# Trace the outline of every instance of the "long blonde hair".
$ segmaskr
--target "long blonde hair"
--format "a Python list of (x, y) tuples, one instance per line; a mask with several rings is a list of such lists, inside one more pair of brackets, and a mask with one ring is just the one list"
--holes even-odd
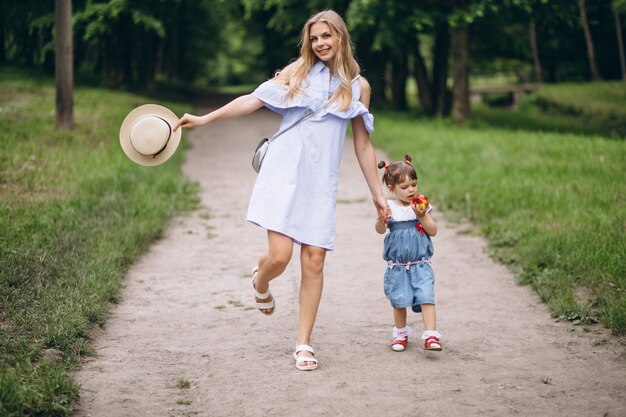
[(335, 62), (335, 71), (341, 82), (339, 87), (329, 99), (329, 103), (337, 102), (339, 110), (345, 110), (349, 108), (352, 100), (352, 81), (360, 72), (360, 67), (354, 57), (353, 46), (344, 20), (334, 10), (325, 10), (310, 17), (303, 27), (300, 45), (300, 57), (295, 61), (289, 64), (275, 75), (274, 79), (284, 85), (288, 85), (286, 96), (288, 102), (303, 93), (301, 85), (312, 67), (318, 59), (312, 50), (310, 38), (310, 27), (317, 22), (324, 22), (328, 24), (332, 35), (335, 39), (337, 44), (337, 52), (334, 58)]

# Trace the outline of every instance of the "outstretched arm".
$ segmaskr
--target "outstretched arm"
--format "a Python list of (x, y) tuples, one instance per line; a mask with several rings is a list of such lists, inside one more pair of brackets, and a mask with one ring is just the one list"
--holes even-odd
[[(363, 119), (360, 115), (351, 120), (354, 139), (354, 147), (356, 156), (373, 198), (377, 211), (386, 209), (388, 205), (383, 193), (381, 184), (378, 178), (377, 170), (376, 155)], [(370, 96), (370, 86), (362, 76), (359, 80), (361, 84), (361, 101), (367, 107), (369, 106)]]
[(264, 104), (261, 100), (249, 94), (237, 98), (225, 105), (209, 113), (202, 116), (197, 116), (185, 113), (173, 129), (175, 132), (179, 127), (186, 128), (191, 128), (199, 126), (218, 120), (243, 116), (251, 113), (262, 107)]

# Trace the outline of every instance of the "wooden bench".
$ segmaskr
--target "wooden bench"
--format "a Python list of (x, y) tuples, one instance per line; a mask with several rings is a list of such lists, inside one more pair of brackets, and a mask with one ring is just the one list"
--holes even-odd
[(470, 89), (470, 101), (473, 103), (480, 103), (484, 102), (484, 96), (489, 95), (505, 95), (509, 96), (510, 102), (510, 109), (515, 110), (518, 108), (519, 102), (523, 97), (533, 93), (537, 86), (530, 84), (521, 84), (519, 85), (488, 87), (478, 87)]

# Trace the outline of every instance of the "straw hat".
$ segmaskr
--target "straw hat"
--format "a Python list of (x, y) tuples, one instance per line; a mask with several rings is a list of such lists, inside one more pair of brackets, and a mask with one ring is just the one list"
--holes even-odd
[(165, 107), (154, 104), (147, 104), (138, 107), (131, 111), (122, 122), (120, 129), (120, 143), (123, 150), (131, 160), (141, 165), (150, 166), (156, 166), (168, 160), (175, 152), (180, 142), (182, 129), (171, 131), (179, 119), (172, 111)]

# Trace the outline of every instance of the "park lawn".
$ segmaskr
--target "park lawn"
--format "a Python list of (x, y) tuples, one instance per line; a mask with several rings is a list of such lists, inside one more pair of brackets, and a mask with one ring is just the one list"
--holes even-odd
[(386, 151), (392, 159), (401, 159), (406, 152), (412, 156), (419, 175), (420, 191), (430, 196), (434, 206), (445, 211), (450, 219), (468, 218), (488, 239), (491, 254), (499, 261), (509, 265), (521, 283), (531, 285), (556, 316), (585, 324), (599, 321), (619, 335), (626, 331), (626, 185), (624, 178), (626, 163), (626, 143), (622, 140), (608, 139), (600, 136), (552, 133), (519, 130), (513, 131), (489, 127), (480, 121), (461, 127), (446, 121), (418, 119), (410, 116), (387, 113), (376, 113), (376, 131), (372, 136), (375, 145)]
[[(144, 168), (129, 162), (118, 145), (118, 127), (129, 109), (152, 100), (136, 95), (89, 88), (75, 89), (75, 129), (71, 132), (54, 130), (54, 91), (51, 80), (2, 69), (0, 76), (0, 229), (0, 415), (69, 415), (79, 392), (70, 375), (80, 356), (89, 353), (90, 329), (104, 322), (109, 304), (117, 300), (121, 279), (136, 256), (161, 234), (170, 217), (197, 204), (197, 188), (181, 174), (182, 151), (160, 167)], [(373, 141), (396, 159), (409, 152), (415, 158), (422, 189), (449, 218), (467, 217), (489, 238), (492, 255), (511, 266), (521, 282), (531, 284), (557, 315), (591, 324), (597, 318), (618, 334), (626, 331), (624, 212), (624, 141), (608, 140), (604, 137), (540, 132), (494, 128), (484, 118), (460, 128), (445, 121), (420, 120), (409, 116), (378, 113)], [(164, 102), (179, 115), (188, 107)]]
[(590, 135), (600, 135), (614, 139), (623, 140), (626, 136), (626, 81), (605, 81), (604, 82), (547, 84), (541, 85), (533, 95), (521, 101), (519, 111), (513, 112), (506, 112), (501, 109), (484, 106), (475, 106), (472, 110), (475, 116), (472, 124), (478, 123), (510, 129), (564, 132), (569, 132)]
[(537, 99), (550, 103), (563, 109), (568, 109), (574, 114), (579, 114), (604, 116), (608, 115), (622, 119), (626, 118), (626, 81), (601, 81), (603, 82), (583, 83), (564, 83), (552, 85), (548, 84), (542, 85), (535, 94)]
[[(18, 71), (0, 69), (0, 231), (0, 393), (0, 416), (44, 415), (49, 416), (69, 415), (79, 390), (72, 380), (71, 372), (81, 355), (89, 354), (90, 333), (94, 326), (103, 324), (111, 302), (116, 302), (122, 279), (128, 266), (149, 243), (160, 236), (168, 220), (176, 213), (192, 208), (197, 202), (196, 187), (181, 174), (182, 152), (177, 152), (173, 158), (159, 167), (147, 168), (132, 163), (121, 151), (118, 137), (119, 127), (125, 115), (134, 107), (153, 100), (136, 95), (89, 88), (75, 88), (75, 128), (72, 132), (55, 130), (54, 85), (48, 78), (21, 75)], [(190, 108), (172, 103), (164, 103), (180, 115)]]

